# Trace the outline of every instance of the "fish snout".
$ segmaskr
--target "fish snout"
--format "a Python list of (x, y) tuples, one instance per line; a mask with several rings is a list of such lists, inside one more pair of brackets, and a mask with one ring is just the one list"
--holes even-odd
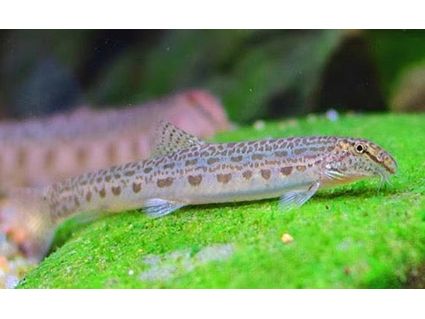
[(387, 171), (388, 171), (392, 174), (396, 173), (398, 167), (396, 162), (395, 160), (390, 154), (386, 152), (382, 152), (379, 156), (380, 157), (383, 164)]

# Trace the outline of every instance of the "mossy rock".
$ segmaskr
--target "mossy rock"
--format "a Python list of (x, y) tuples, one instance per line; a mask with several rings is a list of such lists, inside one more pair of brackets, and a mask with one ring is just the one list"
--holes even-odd
[[(368, 180), (320, 192), (298, 210), (287, 212), (279, 211), (277, 200), (271, 200), (239, 204), (211, 205), (186, 208), (166, 217), (152, 220), (136, 210), (103, 218), (82, 225), (73, 219), (60, 227), (56, 241), (57, 249), (19, 283), (19, 288), (142, 288), (146, 287), (183, 288), (344, 288), (363, 287), (367, 288), (404, 287), (409, 284), (409, 276), (424, 265), (425, 259), (425, 147), (425, 115), (353, 115), (340, 117), (335, 123), (321, 117), (316, 117), (257, 125), (257, 129), (248, 126), (216, 137), (217, 141), (240, 140), (297, 135), (343, 135), (369, 138), (386, 148), (398, 160), (399, 170), (387, 186), (379, 189), (379, 181)], [(285, 244), (281, 239), (283, 233), (291, 234), (293, 241)]]

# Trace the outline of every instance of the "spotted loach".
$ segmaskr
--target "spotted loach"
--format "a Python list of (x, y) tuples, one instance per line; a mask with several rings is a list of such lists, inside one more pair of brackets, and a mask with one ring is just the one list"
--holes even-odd
[(389, 153), (373, 142), (359, 138), (327, 136), (296, 137), (227, 143), (207, 143), (167, 122), (162, 122), (158, 129), (156, 146), (151, 159), (124, 164), (71, 178), (41, 189), (20, 191), (10, 205), (3, 208), (3, 218), (8, 231), (19, 229), (24, 231), (22, 246), (28, 255), (40, 258), (47, 252), (55, 228), (60, 222), (79, 213), (92, 211), (117, 212), (141, 208), (151, 217), (165, 216), (185, 206), (216, 203), (248, 201), (279, 197), (282, 211), (303, 205), (321, 188), (350, 182), (369, 177), (379, 177), (385, 182), (397, 169), (396, 161)]

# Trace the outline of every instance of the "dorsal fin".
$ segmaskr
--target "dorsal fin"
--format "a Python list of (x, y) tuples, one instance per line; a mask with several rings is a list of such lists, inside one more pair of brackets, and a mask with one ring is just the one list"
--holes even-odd
[(195, 136), (188, 133), (178, 128), (172, 124), (166, 121), (160, 121), (156, 131), (155, 141), (151, 157), (155, 157), (162, 156), (175, 152), (182, 149), (188, 148), (192, 146), (205, 144), (206, 143)]

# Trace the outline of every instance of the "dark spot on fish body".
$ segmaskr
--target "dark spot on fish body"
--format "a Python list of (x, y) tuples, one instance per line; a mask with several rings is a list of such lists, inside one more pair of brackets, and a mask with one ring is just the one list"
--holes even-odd
[(276, 151), (274, 154), (275, 156), (280, 157), (284, 157), (288, 155), (289, 154), (285, 151)]
[(101, 176), (100, 176), (96, 178), (96, 182), (99, 183), (101, 183), (103, 179)]
[(305, 152), (307, 150), (304, 148), (300, 148), (296, 149), (293, 151), (295, 155), (299, 155)]
[(264, 155), (256, 153), (254, 154), (253, 154), (251, 158), (255, 161), (256, 160), (262, 160), (264, 157)]
[(167, 187), (171, 186), (174, 180), (173, 178), (169, 177), (162, 179), (158, 179), (157, 182), (157, 186), (161, 188), (166, 187)]
[(87, 202), (90, 202), (92, 197), (92, 193), (90, 190), (87, 192), (85, 197)]
[(206, 149), (212, 154), (216, 152), (216, 147), (212, 145), (211, 145)]
[(277, 160), (265, 160), (264, 164), (267, 165), (277, 165), (281, 163), (281, 161)]
[(243, 157), (242, 155), (238, 155), (240, 156), (235, 156), (230, 158), (231, 161), (234, 162), (238, 162), (242, 161)]
[(133, 163), (130, 162), (128, 163), (126, 163), (123, 167), (123, 169), (128, 169), (131, 165)]
[(262, 169), (260, 172), (262, 177), (267, 180), (270, 179), (271, 175), (271, 170), (267, 169)]
[(194, 176), (195, 175), (189, 175), (188, 177), (188, 181), (190, 185), (194, 186), (198, 186), (202, 181), (202, 175), (198, 175)]
[(126, 171), (124, 174), (125, 176), (130, 177), (134, 175), (135, 173), (135, 171), (133, 170), (128, 170), (130, 171)]
[(145, 168), (144, 168), (143, 172), (146, 174), (150, 173), (152, 171), (152, 167), (147, 167)]
[(132, 189), (134, 193), (136, 193), (140, 192), (141, 188), (141, 183), (133, 183), (132, 185)]
[(221, 183), (226, 184), (230, 181), (232, 177), (231, 173), (227, 173), (229, 174), (217, 174), (217, 181)]
[(213, 158), (208, 158), (207, 163), (207, 164), (211, 165), (215, 163), (219, 162), (219, 158), (215, 157), (211, 157)]
[(289, 176), (291, 173), (293, 169), (293, 167), (292, 166), (288, 166), (286, 167), (282, 167), (280, 170), (281, 173), (285, 176)]
[(80, 205), (80, 203), (77, 197), (78, 196), (74, 196), (74, 204), (77, 209)]
[(171, 169), (175, 167), (175, 163), (169, 163), (167, 164), (166, 164), (162, 167), (165, 169)]
[(102, 199), (103, 198), (106, 196), (106, 190), (107, 189), (103, 188), (99, 191), (99, 195)]
[(243, 172), (242, 175), (246, 180), (249, 180), (252, 176), (253, 174), (251, 170), (247, 170)]
[(112, 193), (116, 196), (120, 195), (121, 193), (121, 187), (119, 186), (112, 186), (111, 189)]
[(185, 165), (186, 167), (196, 165), (197, 163), (197, 159), (190, 159), (192, 160), (187, 160), (185, 163)]

